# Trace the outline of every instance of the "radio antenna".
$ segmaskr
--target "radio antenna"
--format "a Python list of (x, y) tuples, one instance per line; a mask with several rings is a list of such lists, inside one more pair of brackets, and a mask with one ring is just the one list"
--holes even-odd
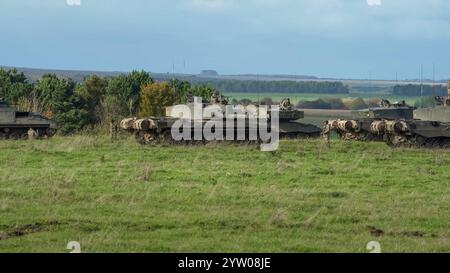
[(420, 78), (421, 88), (420, 92), (421, 96), (421, 108), (423, 108), (423, 64), (421, 64), (420, 74), (421, 72)]

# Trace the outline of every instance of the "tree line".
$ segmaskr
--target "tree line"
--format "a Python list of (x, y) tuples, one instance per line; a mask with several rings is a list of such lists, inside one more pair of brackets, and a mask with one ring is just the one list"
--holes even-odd
[(251, 80), (225, 80), (213, 79), (207, 80), (203, 79), (189, 78), (189, 81), (195, 84), (206, 84), (224, 92), (231, 93), (273, 93), (304, 93), (327, 94), (348, 94), (350, 91), (350, 87), (341, 82), (327, 81), (273, 81)]
[(416, 84), (410, 84), (406, 85), (398, 85), (394, 86), (393, 90), (393, 94), (395, 95), (402, 96), (422, 96), (420, 95), (427, 96), (446, 96), (447, 94), (447, 88), (446, 86), (438, 85), (433, 86), (431, 85), (423, 85), (423, 86)]
[(185, 103), (190, 96), (201, 96), (207, 101), (215, 91), (214, 87), (205, 84), (199, 85), (193, 85), (186, 81), (175, 80), (167, 81), (155, 81), (146, 71), (134, 71), (128, 74), (123, 74), (113, 77), (100, 77), (95, 75), (87, 77), (82, 83), (77, 83), (70, 78), (58, 77), (54, 74), (45, 74), (38, 81), (30, 82), (24, 74), (15, 69), (9, 70), (0, 69), (0, 98), (4, 99), (9, 103), (17, 106), (18, 110), (38, 112), (50, 118), (54, 118), (58, 125), (59, 133), (66, 134), (74, 133), (89, 129), (106, 130), (111, 122), (117, 122), (124, 117), (133, 116), (158, 116), (164, 114), (164, 107), (179, 103)]

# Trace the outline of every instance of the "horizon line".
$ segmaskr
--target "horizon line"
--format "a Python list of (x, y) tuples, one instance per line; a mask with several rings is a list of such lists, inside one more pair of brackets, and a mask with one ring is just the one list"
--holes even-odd
[[(201, 72), (196, 74), (192, 73), (155, 72), (144, 69), (133, 69), (129, 71), (113, 70), (102, 70), (80, 69), (58, 68), (29, 67), (5, 65), (0, 64), (0, 69), (34, 70), (41, 71), (64, 72), (81, 72), (91, 74), (99, 73), (104, 74), (106, 73), (123, 74), (131, 73), (133, 71), (144, 71), (150, 74), (161, 75), (195, 76), (200, 76), (204, 78), (219, 79), (227, 80), (226, 78), (224, 77), (255, 77), (255, 78), (262, 77), (269, 77), (278, 78), (289, 77), (293, 78), (297, 77), (303, 79), (296, 79), (299, 80), (307, 81), (322, 80), (347, 81), (367, 81), (380, 82), (417, 83), (421, 82), (421, 78), (405, 79), (398, 80), (394, 79), (383, 79), (377, 78), (372, 79), (356, 78), (343, 78), (323, 77), (311, 75), (295, 74), (284, 74), (250, 73), (230, 74), (206, 75), (202, 75)], [(423, 83), (432, 84), (446, 84), (450, 79), (441, 79), (437, 80), (429, 79), (422, 79)], [(236, 80), (260, 80), (258, 79), (238, 79), (234, 78)], [(211, 70), (216, 71), (213, 69), (203, 69), (206, 70)], [(232, 78), (228, 78), (229, 81), (234, 79)], [(289, 80), (288, 78), (283, 80)]]

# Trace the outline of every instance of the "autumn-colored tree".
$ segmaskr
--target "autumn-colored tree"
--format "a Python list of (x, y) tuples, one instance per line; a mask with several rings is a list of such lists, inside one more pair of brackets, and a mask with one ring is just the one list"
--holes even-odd
[(156, 82), (141, 86), (140, 99), (140, 117), (149, 116), (156, 116), (163, 115), (165, 107), (173, 105), (177, 100), (177, 95), (174, 89), (166, 82)]

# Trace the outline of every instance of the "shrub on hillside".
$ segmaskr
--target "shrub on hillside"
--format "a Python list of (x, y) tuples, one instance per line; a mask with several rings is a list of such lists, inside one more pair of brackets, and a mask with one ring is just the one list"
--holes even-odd
[(347, 109), (341, 98), (325, 98), (324, 101), (330, 105), (330, 109), (342, 110), (346, 110)]
[(261, 105), (274, 105), (279, 103), (274, 102), (272, 98), (268, 97), (266, 97), (260, 100), (260, 102)]
[(349, 110), (359, 110), (368, 108), (368, 106), (362, 98), (355, 98), (351, 103)]
[(299, 102), (296, 106), (297, 108), (310, 109), (330, 109), (343, 110), (347, 109), (345, 105), (342, 100), (343, 99), (337, 98), (325, 98), (323, 99), (319, 99), (312, 101), (303, 101)]
[(246, 106), (250, 104), (252, 104), (252, 100), (247, 98), (242, 98), (244, 99), (239, 100), (237, 104), (243, 105)]
[(370, 98), (372, 99), (368, 99), (366, 103), (368, 107), (372, 108), (377, 107), (380, 105), (381, 99), (379, 98)]

